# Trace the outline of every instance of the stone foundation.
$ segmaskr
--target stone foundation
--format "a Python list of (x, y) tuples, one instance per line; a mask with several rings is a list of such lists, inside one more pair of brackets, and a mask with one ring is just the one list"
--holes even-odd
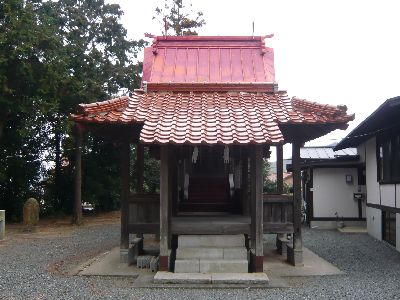
[(301, 250), (295, 249), (294, 250), (293, 245), (287, 244), (287, 261), (291, 264), (295, 266), (304, 266), (303, 261), (303, 251)]

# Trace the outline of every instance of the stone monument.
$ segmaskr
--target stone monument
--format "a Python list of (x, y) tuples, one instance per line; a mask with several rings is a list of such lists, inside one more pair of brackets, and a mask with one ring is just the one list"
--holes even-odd
[(4, 239), (5, 237), (5, 210), (0, 210), (0, 240)]
[(36, 229), (35, 227), (37, 224), (39, 220), (39, 204), (37, 200), (33, 198), (29, 198), (25, 203), (23, 207), (23, 221), (24, 227), (25, 225), (24, 231), (32, 231)]

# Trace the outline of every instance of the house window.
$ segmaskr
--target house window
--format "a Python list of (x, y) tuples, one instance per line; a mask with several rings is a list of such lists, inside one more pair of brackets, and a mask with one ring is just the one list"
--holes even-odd
[(382, 211), (382, 238), (385, 242), (386, 241), (394, 246), (396, 246), (396, 213), (387, 211)]
[(396, 131), (383, 134), (378, 137), (377, 144), (378, 181), (383, 182), (400, 182), (400, 134), (398, 128)]

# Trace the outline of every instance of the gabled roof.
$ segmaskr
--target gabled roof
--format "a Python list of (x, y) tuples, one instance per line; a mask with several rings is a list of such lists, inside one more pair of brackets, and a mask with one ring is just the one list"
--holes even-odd
[(354, 147), (359, 145), (366, 141), (380, 132), (394, 128), (400, 126), (400, 96), (386, 100), (382, 105), (381, 105), (369, 116), (347, 135), (334, 149), (337, 150), (346, 148), (350, 147)]
[(340, 128), (354, 117), (346, 114), (346, 108), (323, 105), (295, 98), (290, 99), (285, 92), (273, 93), (214, 92), (152, 92), (146, 93), (136, 92), (130, 97), (122, 97), (107, 101), (90, 104), (80, 104), (78, 114), (72, 115), (74, 121), (82, 123), (143, 125), (140, 135), (140, 141), (144, 143), (209, 144), (264, 144), (262, 143), (277, 144), (284, 142), (284, 136), (280, 128), (281, 124), (331, 124), (335, 128)]
[(235, 83), (275, 83), (274, 56), (273, 49), (265, 46), (265, 37), (259, 36), (250, 37), (246, 36), (242, 37), (238, 36), (187, 36), (179, 37), (164, 36), (160, 37), (155, 37), (152, 46), (145, 49), (145, 54), (143, 68), (143, 75), (142, 82), (146, 82), (150, 86), (156, 83), (198, 83), (209, 84), (222, 83), (226, 84)]

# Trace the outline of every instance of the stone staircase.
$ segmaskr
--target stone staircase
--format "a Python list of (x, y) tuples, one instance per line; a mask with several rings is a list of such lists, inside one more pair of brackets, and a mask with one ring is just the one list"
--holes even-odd
[(248, 273), (248, 257), (247, 250), (245, 246), (245, 239), (244, 235), (180, 235), (178, 238), (178, 247), (176, 251), (175, 269), (175, 273)]

